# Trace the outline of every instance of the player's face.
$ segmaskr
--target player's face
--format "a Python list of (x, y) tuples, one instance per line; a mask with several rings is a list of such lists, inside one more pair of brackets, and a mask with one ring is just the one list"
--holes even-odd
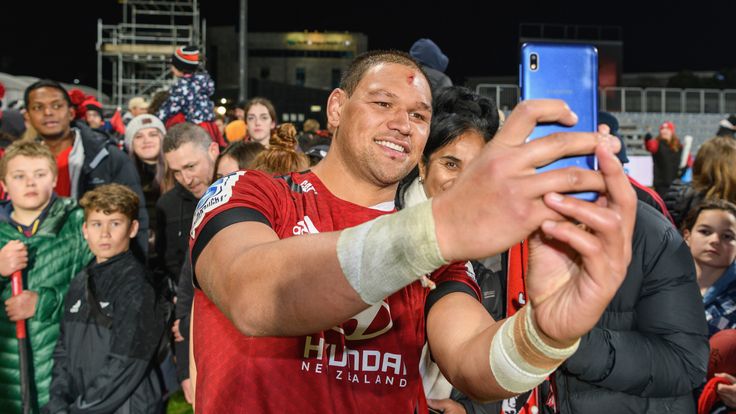
[(690, 247), (694, 259), (699, 265), (720, 268), (726, 268), (736, 259), (736, 218), (726, 210), (713, 210), (705, 210), (700, 213), (691, 231), (685, 231), (685, 239)]
[(429, 159), (426, 165), (420, 161), (420, 175), (423, 179), (423, 185), (427, 196), (433, 197), (450, 188), (459, 174), (466, 168), (469, 163), (479, 155), (485, 144), (484, 137), (474, 130), (470, 130), (460, 135), (448, 144), (440, 148), (430, 155)]
[(418, 69), (395, 63), (382, 63), (368, 69), (350, 97), (340, 89), (333, 93), (329, 99), (337, 99), (341, 104), (338, 109), (329, 113), (331, 127), (337, 127), (331, 150), (336, 149), (344, 164), (359, 176), (381, 187), (395, 184), (412, 170), (419, 160), (428, 136), (431, 117), (431, 91), (428, 82)]

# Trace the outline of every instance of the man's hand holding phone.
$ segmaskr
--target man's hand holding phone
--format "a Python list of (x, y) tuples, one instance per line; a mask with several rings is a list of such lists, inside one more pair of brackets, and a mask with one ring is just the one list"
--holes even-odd
[[(591, 328), (622, 282), (629, 261), (637, 197), (614, 154), (621, 148), (617, 138), (593, 132), (559, 132), (526, 143), (526, 139), (538, 123), (556, 122), (565, 125), (574, 125), (579, 119), (562, 100), (529, 100), (519, 104), (511, 114), (503, 128), (478, 157), (458, 178), (454, 186), (432, 200), (435, 226), (442, 256), (449, 260), (465, 260), (486, 257), (503, 251), (541, 229), (545, 235), (538, 240), (542, 248), (534, 251), (536, 263), (554, 263), (555, 269), (529, 268), (532, 275), (528, 288), (531, 301), (538, 300), (545, 320), (540, 328), (554, 341), (568, 342)], [(537, 173), (536, 169), (560, 158), (595, 153), (601, 158), (600, 171), (569, 167)], [(562, 194), (582, 191), (594, 191), (604, 196), (594, 203), (575, 199)], [(548, 311), (544, 303), (559, 306), (554, 312)], [(590, 231), (580, 228), (576, 223), (583, 223)], [(576, 265), (564, 268), (564, 263)], [(572, 295), (562, 294), (569, 289)]]

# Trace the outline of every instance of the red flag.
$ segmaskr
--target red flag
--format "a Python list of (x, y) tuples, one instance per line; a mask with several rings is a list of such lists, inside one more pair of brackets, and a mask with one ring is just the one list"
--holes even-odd
[(110, 120), (110, 123), (113, 129), (121, 135), (125, 135), (125, 125), (122, 118), (121, 109), (118, 107), (113, 115)]

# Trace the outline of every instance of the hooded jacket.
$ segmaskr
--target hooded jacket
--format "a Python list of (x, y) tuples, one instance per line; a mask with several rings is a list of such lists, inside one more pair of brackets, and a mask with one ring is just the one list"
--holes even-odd
[(433, 95), (436, 95), (442, 88), (453, 86), (453, 84), (449, 77), (444, 73), (449, 63), (449, 59), (433, 41), (429, 39), (423, 38), (416, 41), (412, 46), (410, 50), (410, 55), (420, 63), (428, 78), (432, 89)]
[[(57, 198), (49, 208), (48, 215), (42, 220), (36, 233), (30, 237), (26, 237), (0, 217), (0, 248), (12, 240), (20, 240), (27, 246), (29, 254), (29, 266), (23, 271), (24, 289), (38, 293), (38, 300), (34, 316), (27, 320), (27, 329), (32, 358), (34, 399), (35, 411), (48, 401), (48, 390), (52, 374), (52, 355), (58, 336), (64, 298), (72, 278), (91, 260), (92, 256), (82, 235), (83, 211), (78, 208), (75, 200), (67, 198)], [(15, 334), (15, 323), (9, 320), (3, 309), (0, 313), (0, 367), (0, 411), (4, 413), (21, 413), (20, 376), (17, 342)], [(12, 295), (10, 279), (0, 276), (0, 300), (5, 301)]]
[(65, 300), (59, 339), (54, 352), (54, 364), (49, 403), (44, 408), (43, 413), (158, 413), (161, 407), (161, 387), (155, 371), (153, 362), (164, 325), (157, 318), (155, 291), (143, 267), (129, 250), (101, 263), (93, 262), (78, 274), (72, 282)]
[(162, 105), (156, 115), (161, 120), (166, 123), (168, 119), (178, 113), (182, 113), (188, 122), (197, 124), (214, 120), (214, 105), (210, 97), (214, 94), (214, 82), (207, 72), (199, 72), (192, 74), (179, 77), (174, 85), (169, 91), (169, 97)]

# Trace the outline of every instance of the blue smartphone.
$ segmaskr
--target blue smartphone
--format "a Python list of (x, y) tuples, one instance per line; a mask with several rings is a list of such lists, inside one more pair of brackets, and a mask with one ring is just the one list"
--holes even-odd
[[(555, 123), (539, 124), (534, 130), (527, 141), (537, 139), (558, 132), (597, 132), (598, 52), (593, 45), (541, 43), (524, 43), (521, 50), (520, 78), (521, 99), (561, 99), (580, 117), (578, 123), (570, 127)], [(597, 169), (597, 161), (594, 154), (564, 158), (537, 169), (537, 173), (568, 167), (576, 167), (593, 170)], [(595, 201), (599, 195), (595, 192), (568, 194), (587, 201)]]

